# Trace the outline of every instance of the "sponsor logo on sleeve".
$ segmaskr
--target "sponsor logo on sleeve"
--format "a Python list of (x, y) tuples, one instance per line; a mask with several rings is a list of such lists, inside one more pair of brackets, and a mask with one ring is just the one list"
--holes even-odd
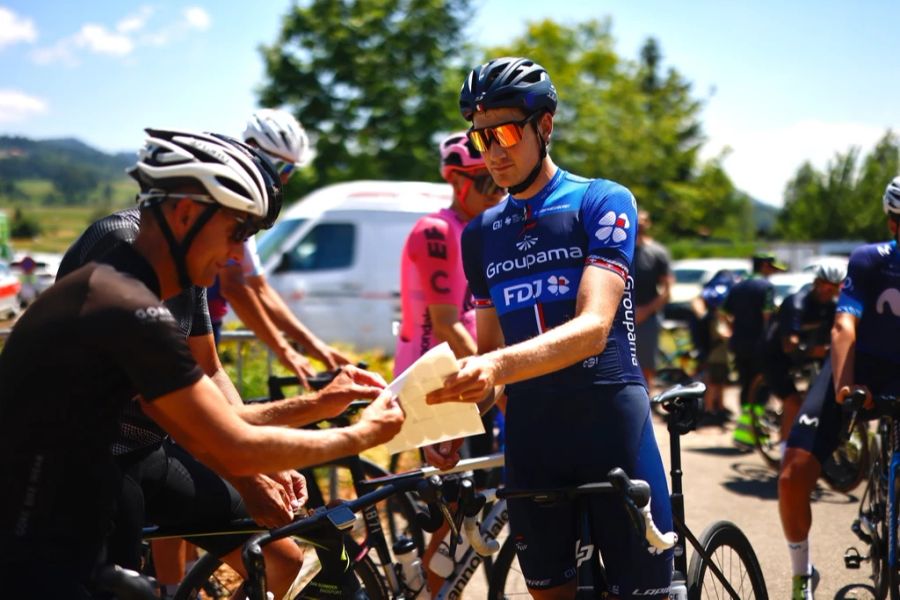
[(630, 226), (630, 222), (626, 213), (621, 213), (617, 215), (614, 211), (609, 211), (600, 218), (599, 223), (600, 227), (595, 233), (597, 239), (604, 242), (609, 241), (615, 244), (619, 244), (626, 240)]

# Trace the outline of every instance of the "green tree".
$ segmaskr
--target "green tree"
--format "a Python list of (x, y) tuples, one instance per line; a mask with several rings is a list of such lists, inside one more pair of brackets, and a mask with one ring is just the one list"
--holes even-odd
[(647, 39), (636, 61), (625, 60), (615, 53), (610, 19), (585, 22), (569, 26), (546, 20), (529, 24), (526, 33), (509, 45), (490, 49), (487, 56), (522, 55), (534, 59), (549, 71), (560, 96), (553, 137), (553, 155), (558, 164), (578, 174), (613, 179), (631, 188), (641, 207), (651, 212), (661, 239), (699, 235), (749, 239), (755, 232), (741, 221), (749, 200), (737, 192), (721, 165), (722, 156), (706, 162), (699, 160), (699, 152), (705, 140), (700, 119), (701, 101), (692, 96), (691, 84), (674, 68), (662, 69), (662, 52), (656, 40)]
[(263, 48), (268, 80), (261, 90), (261, 104), (269, 106), (287, 105), (314, 136), (317, 154), (313, 167), (301, 180), (306, 187), (317, 187), (332, 182), (361, 178), (438, 180), (434, 134), (460, 126), (448, 118), (457, 99), (442, 93), (445, 71), (459, 54), (465, 20), (470, 15), (470, 0), (313, 0), (304, 6), (296, 5), (285, 15), (277, 41)]
[(885, 217), (880, 203), (885, 186), (900, 170), (900, 146), (896, 135), (888, 130), (869, 154), (860, 160), (860, 149), (854, 147), (843, 153), (838, 153), (827, 165), (822, 173), (808, 163), (803, 164), (787, 186), (784, 207), (779, 215), (776, 230), (783, 238), (798, 240), (836, 239), (861, 239), (872, 241), (885, 237)]

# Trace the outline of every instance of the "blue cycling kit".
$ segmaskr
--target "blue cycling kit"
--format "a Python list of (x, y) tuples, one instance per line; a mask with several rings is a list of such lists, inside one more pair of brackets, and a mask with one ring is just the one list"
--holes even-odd
[[(851, 314), (859, 320), (856, 329), (854, 383), (866, 385), (874, 394), (900, 394), (900, 254), (895, 241), (860, 246), (852, 253), (837, 305), (837, 312)], [(825, 367), (808, 393), (788, 440), (788, 446), (809, 450), (822, 462), (838, 445), (840, 426), (840, 410), (834, 399), (834, 392), (830, 364)]]
[[(636, 356), (634, 328), (633, 280), (629, 274), (634, 252), (636, 228), (636, 204), (630, 191), (613, 181), (579, 178), (560, 169), (537, 196), (524, 200), (511, 197), (477, 217), (467, 226), (462, 238), (464, 268), (478, 309), (495, 308), (507, 346), (526, 340), (575, 318), (578, 288), (585, 268), (604, 268), (622, 277), (626, 287), (603, 351), (556, 372), (507, 386), (506, 484), (514, 488), (558, 487), (605, 480), (608, 470), (618, 466), (651, 484), (653, 518), (662, 529), (671, 530), (671, 513), (665, 474), (653, 432), (646, 389)], [(530, 588), (545, 589), (561, 585), (574, 578), (577, 540), (573, 505), (544, 507), (526, 499), (510, 499), (508, 504), (519, 561)], [(604, 556), (610, 591), (622, 598), (661, 596), (671, 580), (671, 553), (653, 557), (630, 524), (620, 501), (607, 497), (592, 500), (593, 540)]]
[(472, 220), (462, 236), (464, 267), (477, 307), (492, 307), (496, 309), (507, 345), (519, 343), (575, 317), (576, 296), (585, 264), (614, 271), (626, 281), (626, 288), (604, 351), (556, 373), (514, 385), (525, 387), (562, 382), (574, 388), (597, 384), (645, 383), (636, 356), (634, 328), (633, 280), (628, 275), (634, 252), (636, 228), (636, 206), (632, 194), (621, 185), (610, 181), (585, 179), (559, 170), (539, 194), (524, 201), (511, 197)]

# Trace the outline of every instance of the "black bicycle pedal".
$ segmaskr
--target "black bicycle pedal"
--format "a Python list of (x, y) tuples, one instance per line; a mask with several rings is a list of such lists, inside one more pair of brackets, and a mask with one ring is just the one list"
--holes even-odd
[(845, 551), (843, 559), (844, 559), (845, 568), (850, 569), (859, 569), (863, 558), (855, 547), (850, 547)]

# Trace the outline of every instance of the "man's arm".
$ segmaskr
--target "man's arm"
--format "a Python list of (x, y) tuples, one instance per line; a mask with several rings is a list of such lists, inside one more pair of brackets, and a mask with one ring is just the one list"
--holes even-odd
[(342, 365), (351, 364), (351, 359), (325, 343), (311, 332), (306, 326), (301, 323), (287, 306), (281, 297), (268, 283), (264, 275), (251, 275), (244, 277), (244, 281), (256, 294), (259, 301), (265, 309), (267, 314), (270, 319), (284, 335), (300, 344), (304, 349), (306, 353), (318, 359), (329, 369), (334, 369)]
[(282, 364), (293, 371), (300, 379), (302, 384), (306, 386), (306, 378), (315, 373), (308, 360), (292, 348), (282, 333), (269, 317), (254, 291), (246, 286), (241, 265), (228, 265), (219, 271), (221, 292), (245, 326), (252, 330), (276, 355)]
[(475, 354), (477, 350), (476, 343), (459, 319), (459, 307), (447, 304), (429, 304), (428, 309), (435, 336), (441, 341), (446, 341), (449, 345), (458, 359)]
[(855, 382), (855, 346), (858, 318), (846, 312), (839, 312), (835, 315), (835, 319), (831, 334), (831, 355), (833, 374), (833, 381), (837, 400), (841, 404)]
[(531, 339), (481, 355), (463, 359), (458, 373), (447, 378), (444, 387), (428, 395), (428, 403), (455, 401), (479, 402), (496, 385), (517, 382), (560, 370), (590, 356), (600, 353), (605, 347), (624, 289), (625, 284), (621, 276), (606, 269), (590, 266), (585, 268), (579, 288), (576, 304), (576, 315), (573, 319)]
[(357, 423), (347, 427), (322, 430), (308, 430), (249, 425), (233, 411), (221, 410), (224, 398), (213, 382), (206, 376), (195, 383), (143, 404), (144, 411), (170, 433), (177, 442), (223, 476), (229, 477), (271, 472), (304, 467), (331, 461), (343, 456), (352, 455), (389, 440), (399, 432), (403, 419), (403, 412), (390, 393), (385, 391), (365, 410)]

